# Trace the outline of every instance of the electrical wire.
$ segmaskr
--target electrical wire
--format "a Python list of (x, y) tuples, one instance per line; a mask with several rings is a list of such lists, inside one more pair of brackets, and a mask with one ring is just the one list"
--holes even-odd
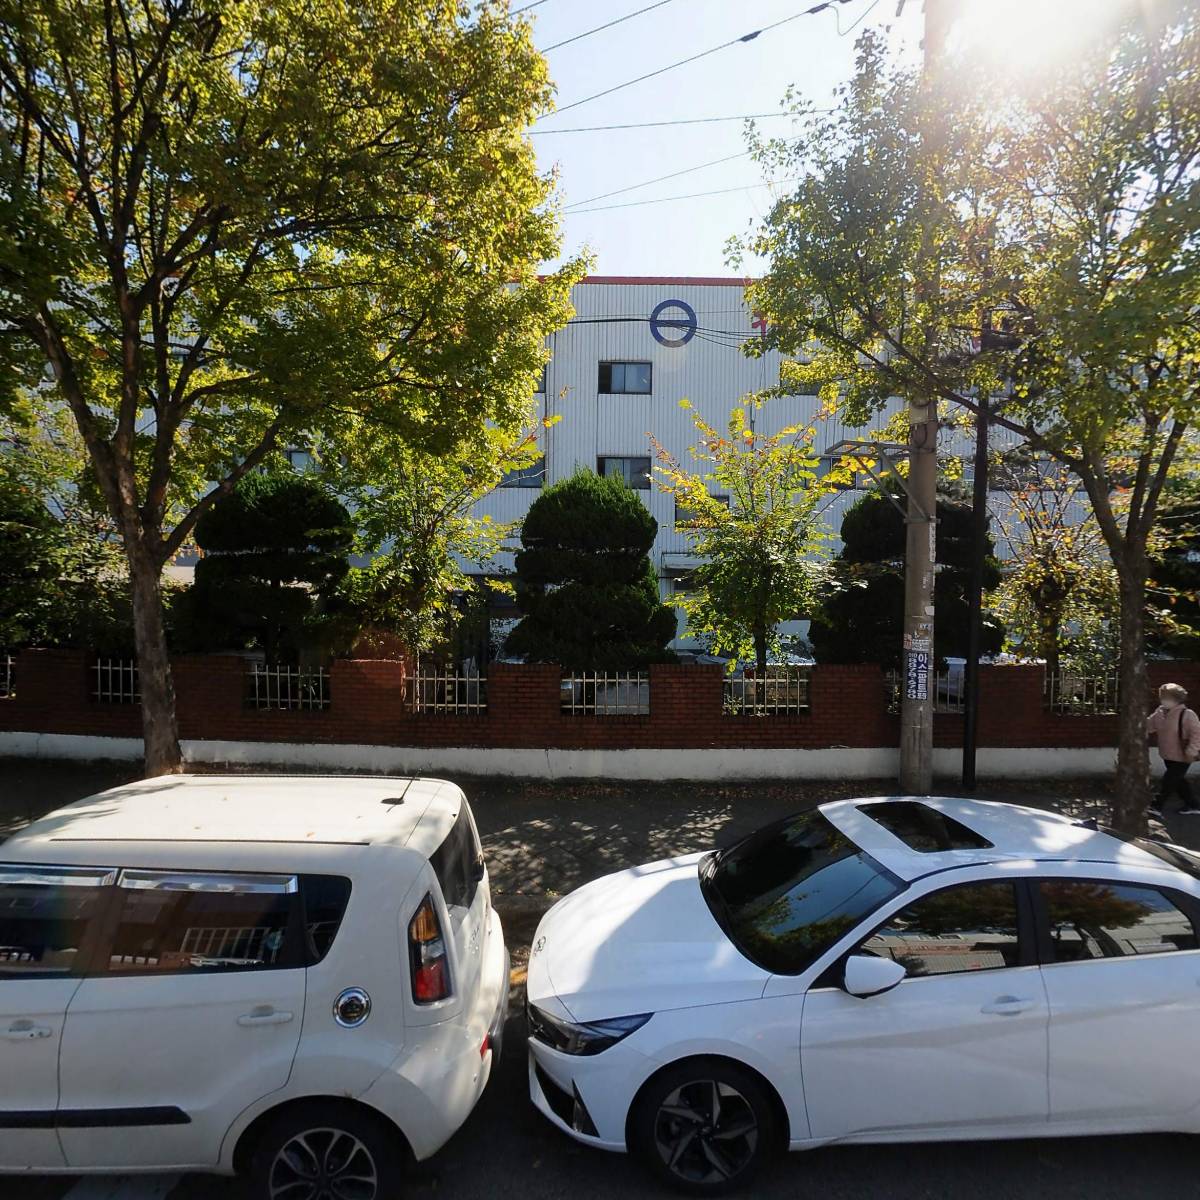
[(622, 202), (617, 204), (598, 206), (592, 208), (569, 211), (567, 215), (573, 216), (624, 208), (641, 206), (743, 191), (747, 189), (771, 186), (795, 181), (798, 177), (744, 184), (739, 186), (703, 192), (677, 195), (634, 201)]
[(704, 58), (735, 45), (752, 41), (764, 34), (805, 16), (813, 15), (841, 4), (851, 3), (851, 0), (823, 0), (809, 8), (724, 43), (616, 85), (558, 108), (552, 113), (545, 114), (537, 120), (567, 111)]
[(599, 26), (541, 49), (539, 53), (545, 54), (562, 47), (584, 39), (602, 31), (616, 26), (645, 13), (674, 2), (674, 0), (657, 0), (657, 2), (649, 5)]
[(840, 38), (848, 36), (857, 26), (861, 24), (878, 5), (881, 0), (872, 0), (872, 2), (846, 30), (841, 30), (840, 13), (835, 13), (837, 20), (837, 31)]
[(747, 157), (751, 152), (746, 150), (740, 152), (657, 177), (578, 201), (565, 206), (567, 211), (597, 201), (671, 179), (710, 167)]
[(509, 15), (513, 17), (529, 10), (537, 7), (546, 2), (546, 0), (532, 0), (532, 2), (524, 5), (523, 7), (510, 11)]
[[(528, 131), (528, 136), (544, 136), (561, 134), (649, 128), (777, 118), (793, 117), (797, 115), (789, 112), (776, 112), (683, 119), (592, 126)], [(816, 109), (811, 111), (821, 113), (835, 111), (831, 109)]]

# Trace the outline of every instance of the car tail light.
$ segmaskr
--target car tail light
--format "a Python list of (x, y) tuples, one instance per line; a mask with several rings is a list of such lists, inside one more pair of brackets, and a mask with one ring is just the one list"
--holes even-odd
[(450, 995), (449, 972), (446, 946), (439, 920), (431, 896), (427, 894), (409, 924), (409, 946), (414, 1001), (419, 1004), (430, 1004), (446, 998)]

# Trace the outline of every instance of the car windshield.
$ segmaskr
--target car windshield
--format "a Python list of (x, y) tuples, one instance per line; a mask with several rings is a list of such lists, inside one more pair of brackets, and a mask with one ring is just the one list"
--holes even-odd
[(706, 901), (728, 936), (746, 957), (773, 973), (799, 974), (866, 916), (902, 890), (905, 885), (834, 826), (818, 809), (771, 824), (727, 849), (709, 855), (700, 863), (700, 878)]

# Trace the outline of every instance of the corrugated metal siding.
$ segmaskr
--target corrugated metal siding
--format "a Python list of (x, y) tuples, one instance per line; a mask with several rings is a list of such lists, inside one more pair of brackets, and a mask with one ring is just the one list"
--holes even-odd
[[(557, 482), (581, 466), (595, 469), (600, 456), (652, 456), (650, 433), (686, 466), (691, 463), (688, 448), (697, 441), (692, 418), (678, 406), (685, 397), (710, 424), (723, 429), (733, 406), (744, 397), (778, 383), (781, 356), (774, 351), (749, 359), (739, 346), (757, 335), (742, 287), (676, 280), (587, 283), (574, 288), (575, 320), (552, 337), (544, 403), (545, 415), (562, 417), (547, 433), (547, 482)], [(652, 556), (660, 575), (686, 564), (687, 536), (675, 530), (673, 498), (653, 489), (640, 493), (660, 525)], [(598, 395), (598, 366), (605, 361), (648, 361), (653, 365), (652, 392), (648, 395)], [(661, 345), (652, 334), (649, 319), (658, 304), (671, 299), (685, 301), (697, 314), (697, 334), (683, 347)], [(819, 399), (807, 396), (772, 399), (756, 414), (756, 427), (769, 433), (792, 424), (816, 421)], [(539, 494), (534, 489), (500, 489), (480, 503), (477, 510), (504, 521), (518, 518)], [(835, 418), (822, 421), (815, 440), (817, 450), (864, 433)], [(943, 434), (946, 453), (973, 454), (973, 435), (950, 429)], [(834, 498), (825, 513), (834, 534), (839, 529), (842, 512), (862, 493), (848, 492)]]

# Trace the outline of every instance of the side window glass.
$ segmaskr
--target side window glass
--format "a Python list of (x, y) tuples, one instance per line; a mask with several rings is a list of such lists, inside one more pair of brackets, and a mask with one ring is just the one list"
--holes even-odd
[(308, 962), (313, 965), (326, 957), (339, 930), (350, 896), (351, 884), (349, 879), (337, 876), (306, 875), (302, 877), (301, 886), (304, 902)]
[(104, 877), (99, 875), (46, 876), (44, 882), (27, 869), (0, 870), (0, 978), (38, 975), (65, 976), (80, 973), (84, 966), (80, 953), (88, 929), (100, 917), (105, 896), (112, 894), (103, 887)]
[(149, 872), (121, 880), (121, 911), (106, 970), (113, 972), (183, 973), (262, 969), (291, 964), (283, 956), (295, 884), (244, 885), (206, 875), (203, 881), (188, 882), (181, 877), (156, 878)]
[(1196, 931), (1189, 917), (1160, 892), (1154, 888), (1105, 882), (1054, 880), (1039, 884), (1047, 911), (1055, 962), (1066, 962), (1142, 955), (1198, 949)]
[(473, 902), (479, 882), (477, 866), (482, 856), (468, 809), (464, 805), (447, 837), (431, 857), (431, 865), (437, 877), (447, 907), (469, 908)]
[(988, 970), (1017, 966), (1020, 960), (1016, 895), (1014, 885), (1007, 883), (977, 883), (952, 887), (927, 896), (892, 916), (885, 925), (860, 944), (858, 952), (894, 959), (905, 967), (909, 975), (918, 977)]

